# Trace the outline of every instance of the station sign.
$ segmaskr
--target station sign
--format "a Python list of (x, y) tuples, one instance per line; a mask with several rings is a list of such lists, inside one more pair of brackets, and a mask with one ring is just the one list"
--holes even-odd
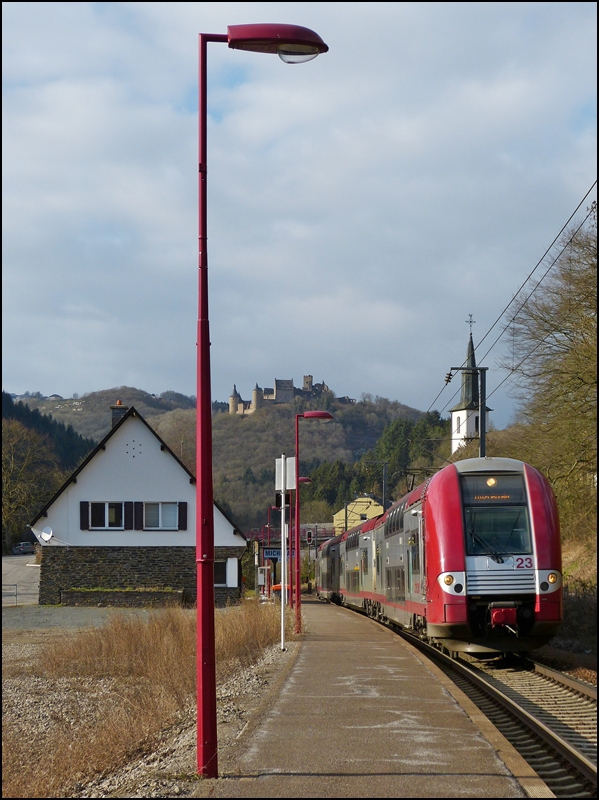
[[(262, 551), (264, 559), (274, 559), (281, 560), (281, 548), (264, 548)], [(295, 554), (294, 548), (292, 551), (292, 558)]]

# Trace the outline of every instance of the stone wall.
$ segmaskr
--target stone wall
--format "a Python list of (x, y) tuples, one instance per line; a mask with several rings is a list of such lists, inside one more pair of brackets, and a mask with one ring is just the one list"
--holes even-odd
[[(138, 589), (169, 590), (181, 592), (185, 603), (195, 604), (197, 583), (196, 572), (195, 547), (43, 547), (40, 572), (39, 605), (57, 605), (61, 603), (61, 592), (75, 589), (132, 590)], [(215, 587), (215, 601), (218, 606), (240, 599), (240, 587)], [(215, 547), (215, 560), (224, 560), (230, 557), (241, 558), (246, 547), (228, 548)], [(122, 591), (118, 595), (130, 594)]]
[(78, 590), (67, 590), (60, 593), (62, 606), (103, 606), (126, 607), (154, 607), (179, 606), (183, 604), (183, 590), (178, 591), (110, 590), (94, 590), (90, 591)]

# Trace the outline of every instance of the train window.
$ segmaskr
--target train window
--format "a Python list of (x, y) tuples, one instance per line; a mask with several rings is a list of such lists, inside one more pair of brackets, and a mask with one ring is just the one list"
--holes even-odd
[(395, 523), (396, 509), (392, 510), (387, 519), (384, 533), (385, 537), (391, 536), (395, 531)]
[(530, 530), (526, 505), (526, 493), (523, 474), (485, 473), (474, 475), (463, 475), (461, 481), (465, 520), (466, 549), (468, 555), (489, 555), (495, 560), (500, 559), (502, 555), (532, 552)]
[(463, 502), (465, 506), (475, 506), (481, 504), (487, 505), (520, 504), (526, 502), (526, 494), (523, 474), (498, 473), (468, 474), (461, 476)]
[(523, 506), (499, 506), (497, 507), (475, 507), (465, 508), (465, 523), (466, 547), (468, 555), (489, 555), (496, 560), (503, 555), (518, 553), (532, 553), (527, 507)]
[(368, 553), (367, 549), (361, 549), (361, 567), (363, 576), (368, 574)]

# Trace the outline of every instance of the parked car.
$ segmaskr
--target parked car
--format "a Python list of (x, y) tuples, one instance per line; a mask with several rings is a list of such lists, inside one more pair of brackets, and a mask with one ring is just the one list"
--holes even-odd
[(35, 549), (34, 545), (29, 542), (21, 542), (13, 547), (12, 551), (13, 555), (33, 554), (35, 553)]

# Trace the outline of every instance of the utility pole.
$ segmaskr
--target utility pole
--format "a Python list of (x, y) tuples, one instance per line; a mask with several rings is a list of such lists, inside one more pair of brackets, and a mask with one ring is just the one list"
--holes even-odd
[(366, 462), (368, 464), (378, 464), (383, 466), (382, 485), (382, 499), (383, 511), (385, 511), (386, 498), (387, 488), (387, 472), (388, 462), (379, 461), (375, 460), (371, 460)]
[(479, 398), (479, 457), (486, 457), (486, 372), (488, 368), (478, 367), (477, 370), (479, 374), (480, 385)]

